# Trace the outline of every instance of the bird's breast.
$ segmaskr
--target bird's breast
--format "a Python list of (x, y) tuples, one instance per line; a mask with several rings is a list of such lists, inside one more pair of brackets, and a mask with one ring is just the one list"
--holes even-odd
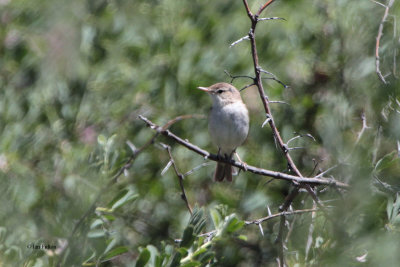
[(248, 112), (246, 107), (243, 102), (239, 102), (233, 103), (222, 106), (213, 106), (209, 116), (209, 124), (208, 126), (210, 135), (213, 142), (215, 144), (220, 148), (223, 154), (229, 154), (244, 142), (247, 137), (249, 128), (249, 121)]

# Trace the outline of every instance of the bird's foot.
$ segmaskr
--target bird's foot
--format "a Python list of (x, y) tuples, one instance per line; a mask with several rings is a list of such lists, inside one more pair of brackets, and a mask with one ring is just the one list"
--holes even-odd
[(247, 168), (248, 164), (241, 160), (241, 159), (236, 151), (234, 153), (238, 160), (242, 165), (243, 170), (246, 171), (247, 171)]

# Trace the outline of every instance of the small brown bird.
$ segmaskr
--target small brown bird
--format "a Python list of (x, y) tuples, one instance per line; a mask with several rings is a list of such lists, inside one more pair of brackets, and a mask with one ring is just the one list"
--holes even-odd
[[(218, 146), (218, 155), (231, 159), (233, 154), (238, 146), (239, 146), (246, 140), (249, 129), (249, 120), (248, 111), (245, 104), (243, 102), (240, 93), (233, 85), (226, 83), (217, 83), (209, 87), (198, 87), (198, 89), (205, 91), (211, 96), (213, 104), (209, 116), (208, 130), (213, 143)], [(225, 177), (228, 181), (232, 181), (232, 165), (218, 162), (214, 177), (214, 181), (223, 181)]]

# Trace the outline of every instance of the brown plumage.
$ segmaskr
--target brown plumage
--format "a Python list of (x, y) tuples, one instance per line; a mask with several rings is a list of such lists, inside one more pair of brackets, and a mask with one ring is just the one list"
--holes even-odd
[[(244, 142), (247, 137), (249, 128), (249, 121), (248, 112), (239, 92), (233, 85), (226, 83), (218, 83), (208, 87), (198, 87), (198, 89), (205, 91), (211, 96), (213, 103), (209, 116), (209, 122), (208, 126), (210, 137), (214, 144), (218, 146), (219, 152), (219, 156), (230, 159), (238, 146), (239, 146)], [(227, 181), (232, 181), (232, 167), (230, 164), (218, 162), (214, 177), (214, 181), (222, 181), (226, 178)]]

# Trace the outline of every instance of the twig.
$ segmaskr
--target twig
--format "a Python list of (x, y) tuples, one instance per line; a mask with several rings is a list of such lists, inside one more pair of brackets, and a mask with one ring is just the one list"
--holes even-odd
[(376, 72), (381, 81), (385, 84), (387, 84), (387, 82), (381, 72), (380, 67), (380, 58), (379, 53), (380, 45), (380, 41), (383, 34), (383, 27), (389, 13), (389, 10), (392, 6), (394, 2), (394, 0), (388, 0), (388, 4), (385, 7), (385, 11), (381, 21), (379, 25), (378, 33), (376, 39), (375, 51), (375, 55), (376, 61), (375, 59), (376, 67)]
[(243, 37), (230, 44), (229, 48), (230, 46), (230, 48), (241, 42), (245, 40), (249, 40), (249, 39), (248, 35), (247, 35)]
[(273, 118), (271, 112), (270, 108), (269, 103), (265, 94), (262, 82), (261, 75), (262, 72), (267, 73), (274, 76), (273, 74), (265, 70), (260, 67), (259, 62), (256, 44), (255, 37), (255, 31), (257, 23), (257, 18), (260, 13), (275, 0), (270, 0), (261, 7), (258, 12), (257, 15), (253, 15), (248, 6), (247, 0), (243, 0), (244, 5), (246, 9), (248, 15), (252, 23), (248, 35), (250, 39), (253, 61), (255, 76), (255, 80), (265, 111), (271, 118), (268, 122), (281, 149), (284, 153), (289, 165), (291, 170), (293, 170), (295, 174), (301, 177), (302, 176), (299, 170), (298, 170), (291, 157), (287, 152), (285, 145), (276, 126)]
[(255, 224), (259, 224), (265, 221), (270, 220), (277, 217), (282, 216), (286, 216), (290, 215), (306, 213), (319, 211), (318, 210), (317, 208), (313, 208), (311, 209), (307, 209), (291, 211), (285, 211), (270, 215), (256, 220), (249, 221), (245, 221), (245, 225)]
[[(308, 259), (309, 251), (311, 247), (313, 240), (314, 225), (316, 216), (316, 211), (312, 211), (311, 220), (311, 222), (309, 228), (309, 232), (306, 245), (305, 254), (305, 260), (307, 261)], [(314, 202), (313, 207), (313, 209), (316, 209), (316, 205)]]
[(379, 5), (386, 8), (387, 6), (379, 2), (372, 0), (370, 0), (370, 1)]
[(234, 75), (230, 74), (227, 70), (224, 70), (225, 74), (227, 74), (231, 79), (231, 84), (235, 79), (240, 78), (246, 78), (250, 79), (254, 81), (254, 77), (253, 77), (246, 75)]
[(258, 11), (256, 15), (258, 17), (268, 6), (274, 2), (274, 0), (270, 0), (262, 6)]
[(315, 178), (318, 178), (322, 176), (333, 169), (339, 166), (337, 165), (339, 164), (335, 165), (322, 172), (315, 176)]
[(367, 122), (366, 118), (365, 113), (362, 113), (361, 117), (362, 121), (362, 128), (358, 134), (356, 141), (356, 145), (358, 144), (363, 134), (366, 129), (371, 128), (367, 126)]
[(276, 103), (289, 105), (290, 107), (290, 104), (284, 101), (273, 101), (271, 100), (268, 102), (272, 103)]
[(279, 254), (279, 266), (281, 267), (285, 267), (287, 266), (285, 260), (284, 253), (285, 249), (283, 237), (284, 228), (286, 220), (285, 216), (284, 215), (280, 217), (280, 222), (278, 235), (275, 242), (279, 244), (278, 256)]
[(274, 20), (282, 20), (286, 21), (286, 20), (285, 18), (277, 17), (269, 17), (267, 18), (260, 18), (256, 19), (259, 21)]
[(242, 91), (250, 87), (255, 85), (255, 83), (254, 83), (247, 85), (239, 90), (240, 91)]
[(273, 76), (271, 77), (260, 78), (263, 79), (270, 79), (275, 81), (281, 84), (284, 88), (288, 88), (290, 86), (288, 86), (278, 79), (275, 74), (272, 73), (266, 70), (261, 68), (260, 66), (259, 68), (260, 72), (267, 74)]
[(298, 134), (298, 135), (290, 139), (285, 143), (288, 145), (289, 145), (289, 143), (299, 138), (303, 137), (307, 137), (311, 138), (314, 142), (316, 141), (314, 137), (310, 134)]
[(183, 183), (184, 177), (184, 175), (180, 173), (177, 167), (174, 159), (171, 152), (171, 148), (169, 145), (163, 144), (162, 145), (167, 151), (169, 155), (170, 159), (170, 161), (169, 161), (172, 165), (176, 175), (178, 178), (180, 187), (182, 192), (181, 197), (184, 201), (190, 213), (191, 215), (192, 213), (192, 209), (188, 201), (185, 191)]
[(183, 175), (183, 176), (187, 177), (186, 176), (190, 175), (199, 169), (206, 166), (211, 165), (211, 163), (209, 162), (205, 162), (207, 163), (203, 163), (190, 170), (184, 174)]
[[(182, 145), (207, 159), (214, 161), (228, 163), (240, 169), (245, 170), (243, 164), (238, 161), (231, 159), (226, 159), (215, 154), (211, 154), (211, 153), (175, 135), (170, 130), (164, 129), (143, 116), (141, 115), (138, 117), (145, 122), (152, 129), (156, 131), (160, 134), (169, 138)], [(332, 185), (336, 186), (340, 188), (349, 188), (349, 185), (335, 180), (330, 178), (319, 178), (321, 179), (301, 177), (279, 172), (264, 169), (255, 167), (247, 164), (246, 169), (247, 171), (259, 175), (271, 177), (277, 179), (286, 180), (292, 182), (296, 184), (325, 185)]]
[[(293, 171), (298, 177), (303, 177), (290, 155), (287, 146), (284, 142), (276, 125), (271, 111), (268, 99), (264, 91), (261, 73), (263, 72), (273, 76), (270, 78), (279, 82), (286, 88), (287, 86), (281, 82), (271, 73), (261, 68), (259, 62), (256, 44), (255, 35), (256, 26), (258, 21), (259, 15), (275, 0), (270, 0), (263, 5), (254, 16), (248, 6), (247, 0), (243, 0), (244, 5), (247, 12), (247, 14), (251, 21), (251, 26), (248, 34), (250, 39), (252, 58), (253, 56), (253, 63), (255, 75), (255, 82), (257, 86), (259, 93), (260, 97), (264, 107), (265, 113), (269, 115), (270, 120), (268, 120), (268, 123), (271, 127), (276, 144), (278, 145), (286, 158), (288, 164), (289, 170)], [(318, 199), (309, 184), (305, 184), (304, 186), (314, 199)], [(283, 205), (287, 208), (293, 200), (293, 198), (290, 203)], [(297, 191), (301, 189), (299, 186), (293, 190)], [(282, 260), (280, 264), (284, 264)]]

